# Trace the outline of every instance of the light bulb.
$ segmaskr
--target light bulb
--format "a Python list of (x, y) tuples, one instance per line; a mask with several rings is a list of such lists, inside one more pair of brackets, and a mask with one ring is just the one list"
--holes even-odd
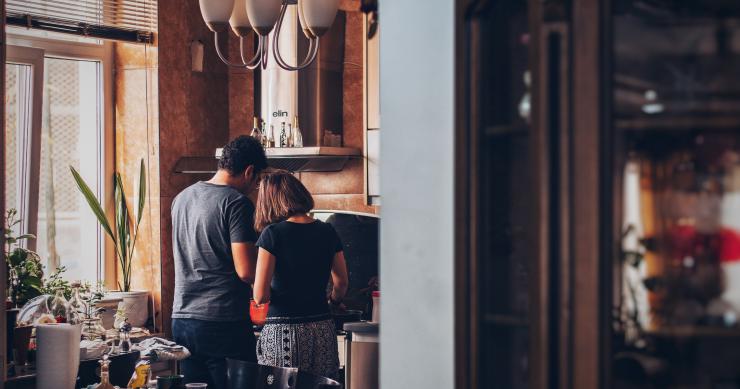
[(259, 34), (264, 36), (270, 33), (274, 27), (279, 17), (282, 4), (282, 0), (246, 0), (246, 9), (248, 17), (253, 29)]
[(213, 31), (222, 31), (227, 28), (229, 19), (232, 13), (234, 6), (234, 0), (199, 0), (200, 9), (203, 18), (208, 27)]
[(251, 29), (251, 25), (248, 17), (246, 5), (246, 0), (235, 0), (233, 9), (229, 23), (231, 27), (236, 35), (241, 37), (246, 36)]
[(335, 18), (338, 8), (339, 0), (298, 0), (298, 6), (302, 11), (305, 25), (316, 37), (320, 37), (329, 30)]

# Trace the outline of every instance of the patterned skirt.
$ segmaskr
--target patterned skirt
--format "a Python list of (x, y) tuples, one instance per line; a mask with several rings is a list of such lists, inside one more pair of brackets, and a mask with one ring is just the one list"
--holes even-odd
[(334, 379), (338, 378), (339, 361), (338, 356), (338, 347), (335, 329), (334, 320), (325, 320), (291, 324), (277, 323), (271, 323), (269, 319), (263, 328), (257, 344), (257, 359), (259, 364), (281, 367), (294, 367), (318, 375)]

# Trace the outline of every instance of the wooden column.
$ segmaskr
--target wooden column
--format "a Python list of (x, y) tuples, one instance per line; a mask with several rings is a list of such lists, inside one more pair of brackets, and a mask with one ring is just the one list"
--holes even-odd
[(572, 165), (573, 188), (572, 201), (573, 271), (573, 309), (572, 313), (573, 349), (572, 355), (573, 367), (573, 389), (591, 389), (601, 387), (600, 377), (601, 365), (602, 338), (606, 336), (601, 330), (607, 327), (601, 321), (600, 306), (602, 264), (606, 259), (600, 257), (600, 236), (601, 226), (599, 201), (600, 197), (601, 138), (603, 131), (602, 103), (603, 93), (601, 80), (602, 26), (602, 2), (595, 0), (574, 0), (572, 7), (573, 81), (572, 96), (573, 106)]

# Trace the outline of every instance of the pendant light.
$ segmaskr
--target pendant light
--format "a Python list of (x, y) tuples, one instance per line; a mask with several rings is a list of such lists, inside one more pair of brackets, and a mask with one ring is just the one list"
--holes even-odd
[[(306, 68), (316, 59), (319, 49), (320, 37), (328, 31), (333, 23), (339, 6), (339, 0), (199, 0), (201, 13), (206, 24), (214, 33), (214, 40), (217, 53), (222, 61), (229, 66), (254, 69), (260, 66), (266, 68), (269, 55), (269, 34), (274, 30), (274, 38), (272, 44), (272, 52), (278, 65), (285, 70), (294, 71)], [(289, 6), (296, 6), (302, 31), (309, 41), (309, 46), (306, 58), (299, 64), (294, 66), (287, 63), (281, 55), (278, 43), (283, 22)], [(218, 34), (227, 31), (228, 25), (240, 39), (240, 62), (234, 63), (230, 62), (222, 53), (218, 43)], [(244, 40), (251, 28), (258, 36), (258, 47), (252, 59), (247, 60), (244, 51)]]

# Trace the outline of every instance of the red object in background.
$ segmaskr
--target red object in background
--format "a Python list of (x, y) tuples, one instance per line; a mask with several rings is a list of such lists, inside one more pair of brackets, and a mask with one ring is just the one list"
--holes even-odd
[(729, 262), (735, 262), (740, 261), (740, 233), (733, 229), (729, 228), (722, 228), (720, 231), (721, 246), (720, 251), (720, 262), (724, 263)]
[(262, 326), (265, 324), (269, 307), (269, 303), (261, 304), (263, 305), (258, 305), (255, 300), (250, 300), (250, 315), (252, 323), (257, 326)]

